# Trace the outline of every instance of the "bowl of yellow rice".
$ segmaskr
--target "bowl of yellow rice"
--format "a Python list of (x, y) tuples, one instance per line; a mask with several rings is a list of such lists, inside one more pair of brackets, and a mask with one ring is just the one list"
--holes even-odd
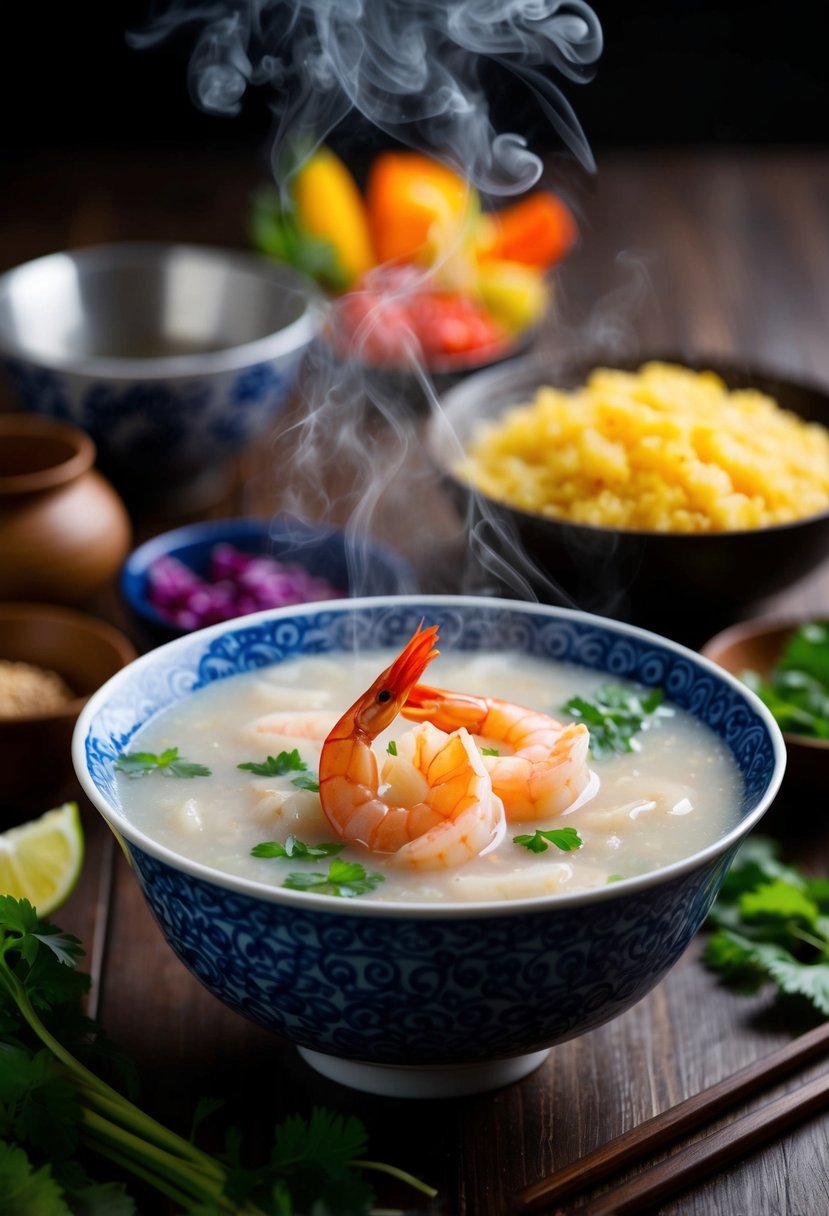
[(762, 371), (714, 360), (668, 358), (565, 366), (536, 358), (525, 358), (472, 376), (446, 394), (426, 436), (430, 453), (467, 518), (471, 536), (469, 552), (489, 592), (500, 582), (514, 593), (518, 587), (538, 598), (638, 624), (694, 646), (748, 612), (758, 601), (782, 590), (829, 557), (829, 391)]

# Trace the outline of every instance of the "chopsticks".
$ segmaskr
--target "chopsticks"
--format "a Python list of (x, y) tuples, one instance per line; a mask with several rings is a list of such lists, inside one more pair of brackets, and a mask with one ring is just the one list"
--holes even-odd
[[(516, 1201), (522, 1214), (549, 1208), (577, 1191), (586, 1191), (613, 1173), (672, 1142), (824, 1054), (829, 1048), (829, 1022), (804, 1034), (769, 1055), (648, 1120), (521, 1192)], [(614, 1216), (637, 1211), (655, 1203), (798, 1122), (824, 1105), (829, 1094), (829, 1074), (825, 1074), (688, 1146), (582, 1209), (586, 1216)]]

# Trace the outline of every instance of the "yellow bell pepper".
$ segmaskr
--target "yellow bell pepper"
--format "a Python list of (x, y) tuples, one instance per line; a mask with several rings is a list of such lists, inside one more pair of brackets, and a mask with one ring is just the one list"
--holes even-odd
[(346, 286), (351, 284), (376, 262), (372, 244), (365, 205), (356, 183), (343, 162), (328, 148), (322, 147), (301, 166), (293, 182), (293, 192), (298, 220), (303, 230), (312, 237), (330, 242), (332, 246)]
[(515, 261), (490, 259), (478, 265), (477, 294), (488, 311), (509, 333), (516, 334), (538, 323), (541, 319), (549, 303), (549, 290), (543, 274), (539, 269)]

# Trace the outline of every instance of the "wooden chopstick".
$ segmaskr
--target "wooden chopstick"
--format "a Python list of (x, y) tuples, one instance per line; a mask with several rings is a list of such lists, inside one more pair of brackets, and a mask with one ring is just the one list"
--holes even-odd
[[(711, 1120), (721, 1112), (770, 1086), (829, 1050), (829, 1021), (804, 1034), (772, 1053), (650, 1119), (522, 1191), (517, 1197), (518, 1208), (527, 1213), (552, 1205), (577, 1191), (585, 1191), (611, 1174)], [(679, 1155), (670, 1157), (672, 1171)], [(730, 1140), (733, 1136), (733, 1126), (726, 1131)], [(809, 1086), (792, 1092), (799, 1095)]]
[(582, 1216), (623, 1216), (627, 1213), (639, 1213), (698, 1181), (720, 1166), (734, 1160), (787, 1130), (809, 1115), (819, 1110), (825, 1111), (829, 1089), (829, 1073), (826, 1073), (682, 1149), (628, 1182), (606, 1193), (582, 1209)]

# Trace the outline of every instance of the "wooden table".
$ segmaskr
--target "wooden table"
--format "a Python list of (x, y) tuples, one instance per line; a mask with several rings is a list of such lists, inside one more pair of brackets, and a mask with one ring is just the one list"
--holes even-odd
[[(698, 943), (648, 998), (614, 1022), (553, 1050), (548, 1062), (522, 1083), (496, 1093), (459, 1101), (405, 1103), (360, 1095), (319, 1078), (283, 1043), (224, 1008), (191, 978), (164, 943), (116, 846), (94, 813), (84, 806), (88, 851), (81, 882), (57, 920), (84, 940), (94, 981), (93, 1012), (140, 1065), (145, 1103), (154, 1113), (186, 1131), (196, 1095), (218, 1095), (227, 1100), (217, 1125), (239, 1123), (258, 1144), (276, 1119), (319, 1103), (362, 1117), (369, 1131), (373, 1156), (411, 1170), (440, 1189), (432, 1205), (381, 1187), (383, 1203), (437, 1216), (503, 1216), (517, 1191), (624, 1130), (768, 1052), (803, 1026), (790, 1024), (766, 993), (749, 998), (729, 993), (700, 965)], [(552, 352), (578, 352), (598, 343), (627, 354), (665, 350), (743, 358), (800, 378), (829, 384), (829, 155), (738, 153), (600, 157), (598, 176), (567, 183), (581, 218), (583, 242), (560, 275), (558, 316), (542, 338)], [(244, 245), (249, 191), (265, 174), (250, 158), (175, 155), (135, 163), (130, 158), (22, 166), (5, 191), (0, 239), (0, 270), (53, 250), (101, 241), (147, 238)], [(829, 1208), (825, 1162), (829, 1145), (829, 1117), (824, 1115), (660, 1209), (670, 1215), (812, 1216)], [(266, 516), (284, 500), (285, 484), (274, 471), (292, 463), (291, 437), (247, 457), (230, 498), (210, 506), (211, 515), (252, 510)], [(455, 544), (457, 521), (435, 490), (419, 519), (392, 506), (374, 521), (418, 562), (438, 546)], [(825, 611), (829, 602), (829, 563), (771, 606)], [(829, 837), (787, 839), (787, 854), (829, 874)], [(91, 607), (129, 629), (113, 593)], [(139, 537), (172, 521), (143, 515), (135, 520)], [(793, 824), (822, 808), (794, 808)]]

